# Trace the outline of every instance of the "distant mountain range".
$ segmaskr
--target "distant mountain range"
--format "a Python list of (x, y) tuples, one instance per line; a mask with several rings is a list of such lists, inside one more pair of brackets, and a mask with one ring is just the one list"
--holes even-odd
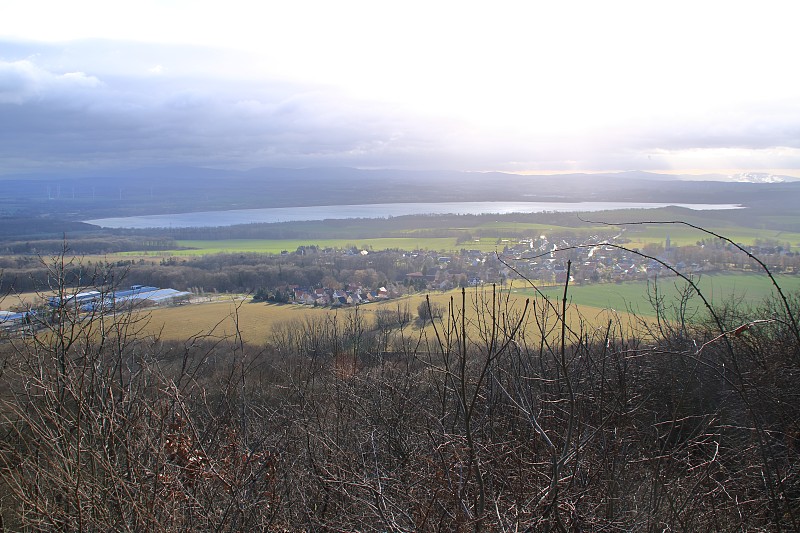
[(693, 174), (663, 173), (636, 170), (613, 172), (582, 172), (527, 175), (514, 173), (431, 170), (364, 169), (341, 167), (288, 168), (264, 167), (242, 170), (179, 166), (152, 166), (148, 167), (98, 170), (84, 170), (67, 169), (0, 175), (0, 183), (11, 181), (79, 180), (84, 181), (132, 179), (138, 180), (163, 179), (217, 179), (223, 176), (265, 178), (290, 175), (305, 177), (312, 176), (318, 179), (350, 179), (356, 176), (391, 177), (403, 179), (425, 178), (444, 179), (460, 176), (514, 177), (525, 176), (530, 179), (565, 178), (609, 178), (654, 181), (696, 181), (770, 183), (782, 183), (800, 181), (798, 177), (758, 172)]

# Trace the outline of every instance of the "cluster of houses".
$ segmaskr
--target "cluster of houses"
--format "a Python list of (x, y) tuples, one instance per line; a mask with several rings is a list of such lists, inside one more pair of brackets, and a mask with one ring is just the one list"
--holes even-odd
[[(419, 289), (439, 289), (444, 290), (459, 286), (473, 286), (485, 283), (502, 283), (507, 280), (523, 277), (542, 283), (564, 284), (569, 274), (570, 282), (583, 283), (628, 281), (647, 278), (659, 274), (663, 269), (660, 259), (683, 272), (698, 272), (720, 269), (706, 260), (687, 262), (676, 260), (668, 242), (660, 258), (650, 259), (615, 246), (596, 244), (608, 239), (596, 235), (583, 238), (567, 237), (549, 240), (544, 235), (538, 238), (522, 239), (515, 242), (505, 239), (498, 243), (497, 253), (466, 250), (447, 256), (443, 256), (420, 251), (414, 252), (414, 257), (424, 258), (429, 268), (405, 274), (405, 282)], [(571, 261), (571, 268), (567, 273), (567, 261)]]
[(323, 288), (306, 288), (294, 287), (292, 294), (293, 302), (306, 305), (335, 307), (357, 305), (378, 301), (386, 300), (396, 296), (395, 291), (391, 291), (384, 287), (372, 290), (368, 290), (360, 287), (350, 290)]
[[(669, 265), (679, 272), (692, 273), (727, 271), (746, 271), (752, 269), (754, 264), (746, 255), (732, 245), (715, 241), (716, 246), (706, 246), (699, 242), (696, 246), (673, 247), (667, 234), (664, 247), (653, 247), (649, 254), (634, 253), (619, 246), (593, 243), (607, 242), (625, 244), (618, 236), (607, 240), (594, 235), (586, 239), (568, 238), (549, 241), (545, 238), (526, 240), (504, 248), (502, 256), (508, 259), (517, 271), (532, 279), (551, 281), (560, 284), (566, 281), (566, 263), (568, 259), (572, 261), (570, 273), (571, 281), (588, 283), (595, 282), (619, 282), (651, 278), (669, 270), (663, 265)], [(775, 273), (796, 273), (800, 264), (797, 255), (782, 246), (749, 246), (739, 245), (759, 257)]]
[[(601, 244), (593, 244), (605, 240), (598, 236), (591, 236), (586, 239), (566, 238), (550, 241), (543, 236), (539, 240), (529, 239), (510, 247), (505, 247), (502, 254), (514, 267), (515, 272), (509, 273), (509, 278), (521, 274), (531, 279), (563, 285), (569, 275), (569, 281), (580, 283), (629, 281), (651, 277), (662, 270), (662, 265), (656, 260), (652, 260), (618, 247)], [(568, 274), (567, 267), (567, 260), (572, 261)]]

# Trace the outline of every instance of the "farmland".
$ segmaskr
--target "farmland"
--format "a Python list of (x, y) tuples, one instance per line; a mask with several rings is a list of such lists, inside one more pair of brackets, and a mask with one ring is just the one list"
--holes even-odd
[[(342, 285), (352, 285), (354, 273), (375, 269), (373, 284), (402, 284), (407, 273), (427, 269), (429, 287), (412, 296), (364, 306), (360, 310), (369, 320), (377, 309), (409, 305), (412, 315), (428, 289), (437, 301), (453, 295), (439, 291), (474, 278), (489, 284), (507, 277), (493, 253), (508, 248), (506, 259), (521, 255), (542, 255), (542, 250), (525, 252), (534, 241), (546, 251), (551, 250), (546, 238), (572, 244), (602, 240), (614, 235), (627, 249), (654, 245), (660, 254), (668, 236), (674, 247), (695, 248), (697, 242), (710, 236), (684, 225), (640, 224), (625, 226), (611, 226), (586, 223), (571, 215), (552, 215), (552, 223), (539, 222), (543, 217), (511, 215), (483, 216), (401, 217), (386, 219), (295, 223), (290, 227), (279, 224), (255, 225), (238, 229), (198, 230), (195, 234), (234, 235), (230, 238), (166, 239), (174, 248), (81, 256), (75, 260), (100, 264), (122, 258), (131, 283), (148, 283), (222, 295), (213, 303), (150, 310), (148, 331), (174, 340), (204, 333), (226, 337), (235, 332), (233, 317), (237, 317), (239, 330), (248, 343), (264, 344), (273, 324), (334, 315), (334, 311), (295, 305), (253, 304), (234, 294), (265, 288), (272, 290), (294, 284), (305, 287), (318, 286), (325, 280)], [(642, 317), (652, 317), (655, 313), (648, 299), (653, 290), (653, 280), (623, 280), (619, 283), (585, 283), (588, 273), (574, 275), (585, 282), (570, 286), (568, 296), (585, 316), (595, 316), (602, 310), (633, 311)], [(698, 276), (702, 293), (718, 305), (735, 297), (738, 305), (758, 304), (772, 294), (766, 277), (742, 272), (717, 272)], [(788, 249), (800, 246), (800, 234), (786, 231), (759, 229), (706, 217), (714, 214), (692, 214), (691, 223), (707, 224), (710, 229), (747, 246), (759, 241), (771, 241)], [(542, 291), (549, 298), (560, 300), (564, 288), (542, 262), (534, 273), (523, 261), (517, 264), (532, 280), (549, 279)], [(660, 276), (657, 291), (667, 302), (676, 301), (683, 285), (670, 276)], [(649, 218), (644, 211), (593, 214), (608, 221)], [(518, 279), (511, 288), (512, 301), (537, 294)], [(787, 292), (800, 290), (800, 278), (785, 275), (778, 281)], [(305, 234), (299, 238), (233, 238), (238, 234)], [(10, 268), (6, 270), (7, 279), (16, 279), (19, 286), (28, 277), (21, 268), (17, 274)], [(368, 249), (371, 253), (362, 259), (342, 257), (342, 252)], [(410, 257), (399, 252), (373, 253), (382, 250), (429, 250)], [(295, 250), (314, 246), (314, 255), (296, 255)], [(600, 281), (617, 281), (608, 268)], [(669, 209), (656, 218), (672, 219)], [(682, 259), (673, 253), (669, 260), (676, 264)], [(445, 263), (438, 263), (439, 255), (447, 255)], [(8, 299), (2, 304), (9, 309), (13, 303)], [(194, 230), (185, 230), (181, 234), (192, 235)], [(477, 253), (460, 254), (464, 249)]]
[[(341, 324), (357, 310), (353, 308), (338, 310), (291, 304), (273, 304), (253, 303), (246, 297), (240, 295), (220, 298), (213, 302), (173, 307), (159, 308), (143, 311), (141, 317), (145, 319), (144, 333), (157, 336), (162, 339), (183, 341), (193, 337), (207, 337), (215, 339), (230, 339), (239, 333), (246, 344), (261, 346), (269, 341), (273, 328), (281, 324), (320, 320), (338, 320)], [(376, 311), (387, 310), (394, 314), (398, 309), (409, 312), (411, 321), (404, 334), (411, 337), (423, 336), (433, 340), (435, 334), (430, 326), (421, 329), (417, 317), (416, 309), (419, 304), (425, 301), (426, 294), (420, 294), (359, 307), (358, 312), (370, 326), (375, 320)], [(606, 323), (604, 310), (582, 305), (571, 305), (568, 318), (576, 326), (578, 318), (582, 317), (592, 323)], [(452, 298), (458, 308), (461, 301), (461, 290), (430, 294), (431, 304), (446, 309)], [(491, 293), (491, 288), (485, 292), (470, 288), (467, 292), (467, 316), (469, 321), (476, 317), (475, 304), (484, 295), (488, 298)], [(523, 310), (526, 294), (506, 294), (511, 297), (501, 307), (511, 313)], [(473, 333), (476, 325), (472, 323)]]
[[(173, 307), (155, 308), (140, 312), (146, 320), (145, 332), (169, 340), (184, 340), (193, 336), (230, 337), (239, 332), (247, 343), (261, 345), (269, 340), (271, 329), (278, 324), (296, 321), (317, 320), (347, 315), (352, 309), (339, 311), (302, 305), (253, 303), (247, 295), (221, 295), (208, 302)], [(638, 281), (612, 284), (571, 285), (568, 290), (571, 318), (581, 317), (602, 322), (603, 311), (608, 310), (626, 315), (631, 310), (643, 318), (653, 317), (655, 312), (647, 296), (654, 293), (655, 282)], [(709, 300), (718, 305), (735, 300), (739, 306), (756, 306), (775, 293), (767, 277), (760, 274), (708, 274), (694, 278), (700, 289)], [(416, 319), (416, 307), (425, 300), (425, 292), (360, 307), (359, 312), (371, 323), (377, 310), (406, 310)], [(657, 290), (667, 304), (676, 303), (687, 283), (673, 276), (663, 276), (657, 280)], [(509, 297), (510, 306), (519, 310), (525, 298), (537, 298), (539, 294), (526, 283), (515, 281), (502, 292)], [(446, 307), (452, 297), (459, 304), (461, 296), (460, 290), (430, 293), (431, 302)], [(777, 280), (785, 294), (800, 291), (800, 276), (778, 276)], [(4, 308), (21, 303), (35, 303), (39, 295), (29, 293), (5, 297), (1, 302)], [(540, 291), (552, 301), (560, 303), (563, 293), (563, 285), (539, 286)], [(468, 310), (480, 292), (492, 289), (467, 289)], [(691, 300), (693, 308), (701, 308), (701, 301), (695, 297)], [(418, 335), (420, 330), (416, 326), (410, 331)]]
[(182, 249), (158, 252), (159, 255), (172, 255), (179, 256), (202, 255), (213, 253), (225, 253), (246, 252), (275, 254), (284, 251), (295, 251), (298, 247), (315, 245), (321, 248), (333, 248), (344, 249), (351, 248), (373, 250), (393, 249), (408, 250), (414, 250), (418, 249), (451, 251), (466, 247), (487, 251), (493, 251), (497, 246), (496, 239), (482, 239), (477, 242), (459, 243), (457, 238), (447, 237), (395, 237), (381, 238), (353, 239), (342, 238), (334, 239), (288, 239), (284, 240), (276, 239), (235, 239), (218, 241), (208, 240), (196, 240), (176, 241)]
[[(663, 276), (657, 280), (628, 282), (616, 284), (597, 284), (570, 286), (569, 291), (569, 300), (578, 305), (622, 311), (631, 309), (639, 316), (654, 316), (655, 312), (647, 297), (657, 291), (667, 303), (676, 303), (687, 284), (675, 276)], [(755, 306), (774, 295), (774, 289), (766, 275), (754, 274), (708, 274), (694, 277), (694, 280), (705, 297), (715, 305), (721, 305), (727, 302), (735, 302), (740, 306)], [(786, 294), (800, 291), (800, 278), (793, 276), (778, 276), (776, 280)], [(541, 292), (551, 298), (560, 298), (563, 293), (563, 287), (557, 286), (541, 287)], [(521, 286), (513, 289), (512, 293), (520, 295), (532, 295), (537, 292), (533, 289)], [(694, 307), (699, 308), (702, 304), (699, 298), (692, 298)]]
[[(678, 246), (691, 246), (704, 239), (708, 239), (710, 236), (690, 227), (673, 225), (669, 227), (651, 224), (639, 226), (628, 227), (625, 235), (632, 247), (642, 246), (646, 244), (663, 242), (666, 235), (669, 235), (672, 244)], [(730, 239), (735, 242), (750, 245), (759, 240), (769, 239), (787, 243), (800, 247), (800, 233), (777, 230), (771, 230), (738, 226), (728, 226), (722, 227), (708, 226), (707, 229)]]

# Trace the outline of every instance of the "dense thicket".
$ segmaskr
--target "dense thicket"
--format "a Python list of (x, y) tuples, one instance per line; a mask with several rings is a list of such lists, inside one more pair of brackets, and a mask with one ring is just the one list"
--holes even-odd
[[(565, 301), (530, 300), (525, 307), (509, 305), (505, 295), (491, 289), (466, 291), (443, 312), (426, 329), (401, 307), (370, 322), (358, 310), (276, 327), (267, 346), (247, 346), (238, 338), (197, 338), (170, 344), (139, 334), (141, 316), (109, 311), (86, 317), (65, 303), (23, 337), (13, 337), (2, 345), (0, 469), (3, 519), (11, 529), (118, 530), (245, 530), (394, 531), (525, 530), (529, 531), (800, 530), (800, 397), (800, 343), (797, 298), (776, 298), (752, 309), (731, 304), (689, 317), (687, 303), (697, 297), (690, 285), (679, 301), (668, 302), (653, 294), (659, 319), (625, 322), (613, 315), (582, 320)], [(68, 286), (64, 262), (47, 267), (62, 294), (86, 288)]]

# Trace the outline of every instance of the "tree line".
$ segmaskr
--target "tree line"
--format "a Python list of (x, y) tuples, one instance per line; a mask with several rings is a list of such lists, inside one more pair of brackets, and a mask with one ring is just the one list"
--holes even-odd
[[(261, 289), (272, 291), (292, 286), (342, 288), (349, 284), (373, 288), (390, 283), (414, 267), (413, 263), (397, 262), (403, 253), (388, 251), (365, 256), (336, 254), (296, 255), (279, 255), (250, 253), (210, 255), (184, 258), (172, 257), (153, 262), (142, 260), (121, 260), (103, 262), (75, 261), (66, 266), (70, 279), (90, 279), (89, 273), (95, 269), (114, 268), (132, 283), (184, 290), (202, 288), (208, 291), (231, 292), (255, 292)], [(12, 291), (31, 292), (45, 287), (53, 275), (47, 264), (49, 257), (25, 256), (0, 258), (0, 293)]]

